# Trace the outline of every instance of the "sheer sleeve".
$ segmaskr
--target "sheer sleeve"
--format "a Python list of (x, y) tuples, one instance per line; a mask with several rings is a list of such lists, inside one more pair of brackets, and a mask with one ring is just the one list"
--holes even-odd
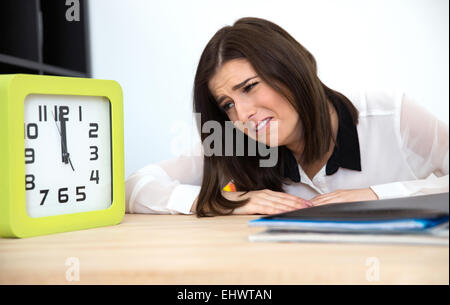
[(187, 152), (175, 158), (162, 161), (154, 164), (150, 164), (135, 172), (127, 178), (125, 183), (126, 195), (126, 212), (131, 213), (172, 214), (190, 214), (192, 205), (199, 194), (203, 171), (203, 155), (200, 143)]
[(417, 104), (409, 96), (403, 95), (400, 117), (400, 132), (402, 144), (402, 150), (410, 167), (418, 180), (400, 182), (371, 187), (381, 199), (402, 196), (408, 196), (421, 195), (435, 193), (448, 192), (449, 188), (449, 130), (448, 125), (439, 120), (427, 110)]

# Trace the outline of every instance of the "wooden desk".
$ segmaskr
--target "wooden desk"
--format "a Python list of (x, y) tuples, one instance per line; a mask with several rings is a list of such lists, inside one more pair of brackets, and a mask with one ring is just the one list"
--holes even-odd
[[(258, 216), (231, 216), (208, 218), (198, 218), (188, 215), (141, 215), (127, 214), (120, 225), (23, 239), (0, 239), (0, 284), (45, 284), (49, 283), (68, 284), (111, 284), (134, 283), (157, 284), (373, 284), (449, 284), (449, 248), (440, 246), (397, 246), (350, 244), (251, 243), (247, 241), (248, 235), (262, 230), (262, 228), (248, 228), (247, 221)], [(66, 266), (66, 260), (71, 257), (78, 258), (80, 281), (66, 281), (66, 272), (72, 265)], [(367, 259), (374, 256), (379, 262), (379, 281), (369, 282), (365, 276), (372, 265), (366, 266)]]

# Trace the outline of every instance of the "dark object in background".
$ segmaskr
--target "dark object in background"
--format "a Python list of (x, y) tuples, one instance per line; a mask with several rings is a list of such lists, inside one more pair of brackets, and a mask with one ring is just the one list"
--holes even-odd
[(80, 21), (67, 21), (66, 12), (71, 6), (66, 5), (66, 0), (1, 0), (0, 5), (0, 74), (21, 73), (83, 77), (90, 77), (89, 31), (87, 1), (79, 0), (80, 16)]

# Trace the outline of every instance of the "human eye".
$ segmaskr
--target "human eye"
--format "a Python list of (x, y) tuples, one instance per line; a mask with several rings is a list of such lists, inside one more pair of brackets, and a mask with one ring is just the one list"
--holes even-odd
[(228, 111), (231, 107), (229, 106), (235, 103), (231, 102), (227, 102), (221, 107), (225, 112)]
[(259, 82), (252, 82), (254, 83), (249, 84), (243, 88), (243, 91), (246, 93), (248, 93), (252, 88), (256, 86)]

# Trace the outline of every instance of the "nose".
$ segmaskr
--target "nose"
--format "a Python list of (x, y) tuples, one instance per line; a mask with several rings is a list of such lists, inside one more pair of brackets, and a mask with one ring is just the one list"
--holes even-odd
[(245, 124), (246, 124), (249, 119), (256, 113), (256, 109), (253, 105), (253, 104), (247, 101), (243, 101), (241, 100), (239, 101), (235, 101), (235, 107), (237, 115), (238, 120)]

